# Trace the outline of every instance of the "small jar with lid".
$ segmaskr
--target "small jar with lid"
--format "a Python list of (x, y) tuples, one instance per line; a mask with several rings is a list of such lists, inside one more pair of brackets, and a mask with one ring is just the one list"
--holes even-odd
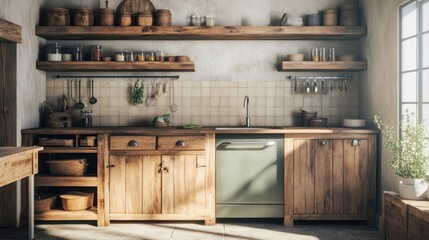
[(156, 18), (155, 20), (156, 26), (171, 26), (172, 24), (171, 17), (171, 13), (169, 10), (165, 9), (160, 9), (156, 11)]
[(145, 53), (142, 51), (137, 51), (139, 52), (135, 52), (135, 56), (137, 57), (135, 57), (136, 61), (142, 62), (145, 61)]
[(134, 61), (134, 56), (133, 51), (126, 51), (122, 52), (124, 53), (124, 58), (125, 58), (124, 60), (128, 62), (133, 61)]
[(151, 51), (147, 51), (149, 52), (145, 52), (145, 57), (146, 61), (154, 61), (156, 60), (156, 56), (155, 52)]
[(48, 44), (46, 47), (46, 57), (47, 61), (62, 61), (62, 48), (60, 43), (56, 43), (52, 44)]
[(345, 4), (341, 6), (340, 7), (340, 25), (343, 26), (358, 26), (358, 6), (355, 4)]
[(62, 61), (72, 61), (73, 51), (72, 47), (68, 46), (64, 46), (66, 47), (62, 47)]
[(164, 55), (165, 57), (164, 51), (159, 50), (157, 51), (156, 52), (156, 61), (163, 62), (164, 60)]
[(126, 61), (125, 60), (124, 52), (116, 52), (115, 55), (115, 61), (120, 62)]
[(122, 26), (131, 26), (132, 24), (132, 14), (128, 12), (121, 12), (119, 16), (119, 25)]
[(136, 25), (139, 26), (152, 26), (153, 24), (153, 16), (151, 12), (139, 12), (137, 15), (136, 21)]
[(83, 46), (77, 45), (79, 46), (74, 46), (72, 50), (73, 52), (73, 61), (83, 61)]
[(101, 45), (92, 45), (91, 48), (91, 61), (102, 61), (103, 55), (103, 49)]
[(336, 11), (332, 9), (328, 9), (323, 12), (323, 25), (326, 26), (336, 26), (337, 24), (337, 13)]
[(76, 26), (93, 26), (94, 24), (94, 15), (92, 9), (88, 8), (78, 8), (77, 10), (76, 8), (74, 15), (74, 19), (73, 24)]

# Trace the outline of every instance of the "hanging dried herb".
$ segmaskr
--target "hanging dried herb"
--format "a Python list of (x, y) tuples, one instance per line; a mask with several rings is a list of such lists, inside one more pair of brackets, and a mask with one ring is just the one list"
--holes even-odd
[(140, 105), (144, 103), (144, 83), (142, 82), (141, 81), (139, 85), (139, 82), (141, 80), (137, 80), (133, 88), (132, 89), (132, 104), (135, 106)]

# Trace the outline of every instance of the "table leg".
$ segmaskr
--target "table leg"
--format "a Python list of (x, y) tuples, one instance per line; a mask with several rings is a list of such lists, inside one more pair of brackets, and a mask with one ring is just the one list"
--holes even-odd
[(20, 226), (21, 208), (21, 180), (17, 180), (14, 184), (15, 189), (16, 193), (15, 192), (16, 198), (16, 228), (20, 228), (22, 226)]
[(29, 234), (29, 238), (30, 240), (34, 238), (34, 175), (30, 175), (28, 178), (28, 204), (29, 202), (28, 211), (28, 216)]

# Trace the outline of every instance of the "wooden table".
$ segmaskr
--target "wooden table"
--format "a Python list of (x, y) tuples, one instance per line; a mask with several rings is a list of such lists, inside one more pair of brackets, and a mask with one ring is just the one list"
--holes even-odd
[[(38, 152), (44, 149), (41, 147), (0, 147), (0, 187), (20, 180), (28, 176), (29, 181), (28, 188), (29, 204), (28, 208), (29, 234), (29, 239), (34, 239), (34, 174), (38, 174)], [(20, 205), (20, 202), (16, 203)]]

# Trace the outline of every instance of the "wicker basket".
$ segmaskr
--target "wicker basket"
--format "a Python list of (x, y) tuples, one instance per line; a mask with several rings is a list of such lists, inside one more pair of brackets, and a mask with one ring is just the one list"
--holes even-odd
[(165, 122), (155, 122), (153, 125), (154, 127), (159, 128), (165, 128), (169, 126), (169, 123)]
[(94, 193), (74, 192), (69, 192), (64, 194), (60, 195), (62, 206), (62, 208), (66, 211), (79, 211), (86, 210), (92, 207), (94, 198)]
[(49, 164), (50, 172), (53, 175), (74, 176), (81, 176), (85, 174), (87, 169), (87, 165), (90, 165), (87, 163), (87, 159), (83, 158), (84, 159), (79, 159), (57, 160), (53, 160), (47, 161), (45, 162)]
[(57, 195), (51, 194), (46, 194), (35, 197), (34, 206), (35, 213), (36, 212), (42, 212), (49, 211), (54, 208), (56, 207), (57, 201)]

